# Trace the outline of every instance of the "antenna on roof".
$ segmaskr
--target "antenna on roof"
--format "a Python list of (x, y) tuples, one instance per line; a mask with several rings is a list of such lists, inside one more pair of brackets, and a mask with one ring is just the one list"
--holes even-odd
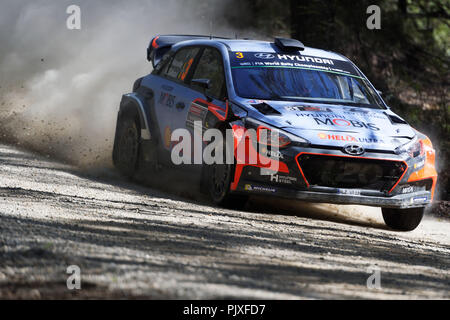
[(214, 21), (210, 20), (210, 39), (214, 38), (213, 37), (213, 22)]
[(238, 39), (238, 35), (236, 31), (235, 35), (235, 39)]

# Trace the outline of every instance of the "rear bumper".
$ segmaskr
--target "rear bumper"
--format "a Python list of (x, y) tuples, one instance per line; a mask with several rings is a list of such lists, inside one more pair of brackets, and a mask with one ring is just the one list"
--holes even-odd
[[(424, 207), (430, 205), (432, 201), (431, 192), (427, 191), (422, 191), (413, 193), (390, 196), (385, 196), (380, 192), (373, 192), (371, 194), (365, 190), (360, 190), (336, 189), (324, 187), (311, 187), (306, 190), (297, 190), (284, 187), (269, 185), (259, 184), (252, 181), (242, 181), (236, 190), (237, 193), (252, 195), (259, 195), (291, 199), (296, 199), (305, 201), (325, 203), (362, 205), (380, 207), (404, 209), (409, 208)], [(348, 192), (353, 194), (345, 194)]]

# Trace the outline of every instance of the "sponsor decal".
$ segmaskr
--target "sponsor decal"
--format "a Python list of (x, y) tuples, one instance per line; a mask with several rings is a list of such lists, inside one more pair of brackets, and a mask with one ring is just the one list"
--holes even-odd
[(336, 135), (321, 133), (318, 134), (318, 135), (320, 139), (325, 140), (345, 141), (352, 142), (357, 142), (356, 138), (352, 136), (348, 135)]
[(385, 142), (381, 139), (375, 138), (366, 138), (356, 137), (349, 135), (328, 134), (324, 133), (319, 133), (318, 136), (320, 139), (325, 140), (341, 141), (350, 142), (372, 143), (379, 143), (383, 144)]
[(338, 189), (338, 193), (340, 194), (351, 195), (361, 195), (361, 190), (353, 189)]
[(279, 151), (268, 150), (267, 148), (263, 147), (262, 146), (261, 152), (262, 154), (272, 158), (280, 159), (284, 159), (284, 158), (281, 152)]
[(176, 97), (177, 96), (172, 95), (167, 92), (162, 91), (159, 99), (158, 103), (164, 106), (166, 106), (170, 108), (173, 107)]
[[(310, 113), (297, 113), (296, 115), (299, 117), (323, 118), (329, 118), (333, 119), (335, 118), (344, 119), (349, 121), (352, 120), (356, 117), (370, 118), (383, 120), (387, 120), (387, 116), (373, 112), (365, 113), (357, 113), (348, 111), (344, 111), (334, 112), (329, 108), (322, 108), (321, 112), (331, 112), (329, 113), (316, 113), (318, 112)], [(291, 107), (286, 107), (286, 110), (291, 111), (306, 111), (308, 110), (303, 110), (297, 106)]]
[(285, 110), (290, 111), (308, 111), (325, 112), (331, 112), (331, 109), (322, 107), (314, 106), (289, 106), (285, 107)]
[(248, 184), (247, 183), (244, 187), (245, 190), (248, 191), (255, 191), (266, 192), (275, 193), (277, 189), (273, 188), (260, 186), (256, 186)]
[(274, 54), (266, 53), (257, 53), (254, 55), (256, 58), (263, 59), (274, 59), (275, 57), (275, 55)]
[(206, 117), (208, 109), (207, 108), (202, 106), (195, 103), (192, 103), (188, 113), (187, 118), (186, 124), (188, 128), (193, 128), (193, 123), (196, 121), (200, 121), (203, 123)]
[(206, 108), (199, 106), (195, 104), (192, 104), (190, 109), (189, 112), (189, 113), (200, 116), (204, 113), (203, 112)]
[(321, 125), (336, 126), (345, 127), (364, 128), (375, 131), (379, 131), (380, 129), (375, 124), (371, 123), (366, 123), (362, 121), (352, 120), (348, 120), (340, 118), (336, 118), (332, 119), (329, 118), (325, 119), (321, 119), (314, 117), (313, 119), (315, 120), (316, 124)]
[(343, 112), (343, 114), (348, 115), (357, 116), (361, 116), (365, 118), (371, 118), (385, 120), (389, 120), (387, 116), (385, 114), (381, 113), (368, 111), (364, 110), (351, 109)]
[(426, 197), (417, 197), (412, 200), (416, 203), (418, 203), (425, 202), (429, 199)]
[(301, 62), (306, 62), (323, 64), (334, 65), (334, 62), (330, 59), (321, 58), (308, 56), (293, 55), (279, 54), (278, 53), (277, 58), (280, 60), (296, 61)]
[(299, 117), (319, 118), (339, 118), (346, 119), (346, 116), (342, 114), (330, 113), (320, 113), (314, 112), (316, 113), (297, 113), (295, 114)]
[(362, 116), (365, 118), (374, 118), (386, 120), (390, 120), (389, 119), (383, 112), (377, 112), (361, 109), (363, 108), (355, 108), (352, 107), (348, 108), (344, 108), (344, 109), (343, 113), (355, 116)]
[(273, 182), (285, 184), (291, 184), (297, 182), (297, 178), (288, 176), (273, 174), (275, 175), (271, 175), (270, 181)]
[(346, 61), (330, 59), (324, 57), (289, 54), (280, 54), (265, 52), (230, 52), (230, 62), (232, 68), (261, 67), (268, 67), (291, 68), (336, 73), (361, 78), (359, 73), (352, 64)]
[(412, 186), (405, 186), (404, 188), (403, 186), (401, 193), (403, 194), (412, 193), (414, 191), (414, 187)]

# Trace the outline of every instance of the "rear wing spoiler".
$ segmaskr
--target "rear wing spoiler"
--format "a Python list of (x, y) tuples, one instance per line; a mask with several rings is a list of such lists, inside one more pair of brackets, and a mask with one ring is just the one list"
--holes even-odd
[(162, 35), (154, 37), (151, 41), (147, 50), (147, 60), (152, 62), (154, 68), (160, 61), (166, 52), (167, 53), (171, 48), (175, 44), (183, 41), (203, 39), (214, 39), (212, 38), (221, 39), (227, 39), (225, 38), (215, 37), (211, 36), (193, 35)]

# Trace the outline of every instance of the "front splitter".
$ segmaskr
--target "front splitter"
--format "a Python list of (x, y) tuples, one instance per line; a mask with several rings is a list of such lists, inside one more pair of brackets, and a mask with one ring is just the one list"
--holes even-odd
[[(362, 205), (380, 207), (404, 209), (409, 208), (424, 207), (431, 204), (431, 192), (427, 191), (421, 191), (412, 193), (389, 196), (354, 194), (349, 194), (333, 192), (325, 192), (316, 190), (298, 190), (272, 185), (267, 185), (253, 181), (241, 181), (238, 186), (235, 192), (249, 195), (253, 194), (274, 197), (303, 200), (304, 201), (321, 203), (344, 204)], [(349, 192), (358, 193), (361, 191), (354, 188), (354, 190), (342, 189), (342, 192)], [(329, 188), (321, 188), (324, 190)], [(379, 191), (375, 193), (381, 194)]]

